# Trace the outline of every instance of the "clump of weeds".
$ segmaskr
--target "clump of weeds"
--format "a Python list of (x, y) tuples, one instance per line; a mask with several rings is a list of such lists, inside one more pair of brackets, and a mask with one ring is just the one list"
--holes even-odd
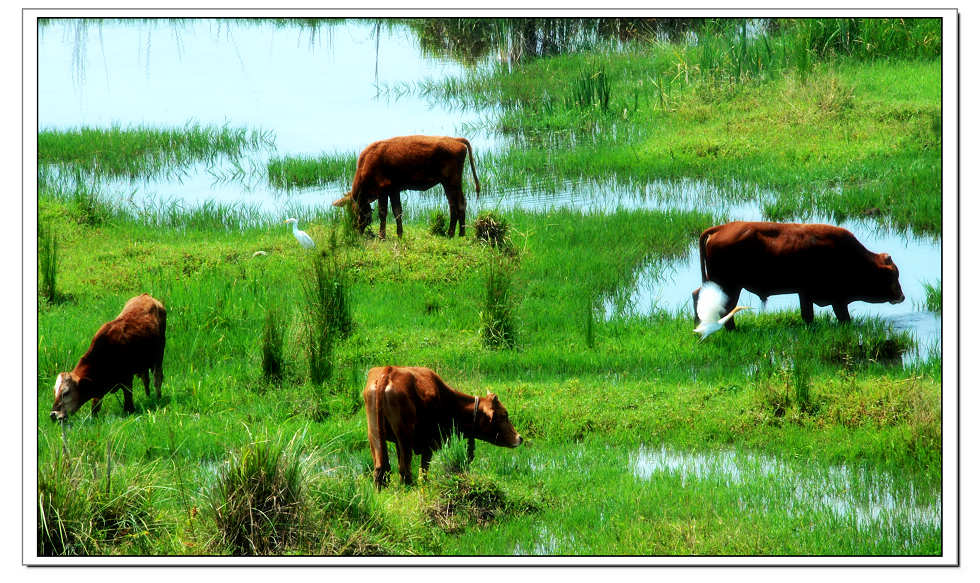
[(511, 242), (508, 236), (510, 227), (507, 220), (492, 211), (485, 211), (479, 215), (474, 223), (475, 239), (496, 249), (506, 250), (512, 247)]
[(151, 553), (149, 539), (161, 526), (154, 518), (152, 489), (148, 477), (154, 470), (154, 466), (144, 466), (137, 470), (126, 467), (115, 469), (112, 452), (113, 442), (107, 443), (104, 461), (90, 460), (85, 456), (69, 454), (67, 445), (47, 463), (38, 463), (37, 533), (37, 556), (81, 556), (123, 552), (127, 549), (144, 554)]
[(437, 210), (430, 215), (429, 222), (429, 233), (434, 236), (438, 236), (443, 237), (447, 236), (447, 218), (445, 213), (441, 210)]
[(483, 343), (486, 347), (494, 349), (501, 348), (512, 348), (516, 342), (516, 321), (514, 313), (515, 309), (513, 294), (511, 288), (512, 279), (509, 265), (504, 259), (495, 255), (489, 262), (486, 273), (483, 307), (479, 315), (480, 323), (480, 331)]
[(267, 440), (252, 442), (231, 455), (218, 477), (217, 482), (208, 493), (207, 512), (215, 527), (214, 548), (230, 552), (235, 555), (265, 555), (283, 553), (298, 541), (305, 523), (306, 475), (298, 447), (299, 433), (288, 444)]

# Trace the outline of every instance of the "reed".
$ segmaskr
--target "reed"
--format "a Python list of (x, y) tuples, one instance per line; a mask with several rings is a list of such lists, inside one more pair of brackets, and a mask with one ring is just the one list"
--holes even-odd
[(942, 281), (937, 281), (934, 285), (927, 282), (922, 284), (926, 291), (925, 309), (938, 314), (942, 314)]

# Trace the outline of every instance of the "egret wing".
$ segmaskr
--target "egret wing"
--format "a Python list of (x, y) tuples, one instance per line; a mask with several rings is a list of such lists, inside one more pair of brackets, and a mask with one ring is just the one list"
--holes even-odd
[(718, 322), (722, 315), (723, 310), (728, 298), (718, 285), (709, 281), (703, 284), (700, 290), (696, 309), (699, 320), (703, 322)]

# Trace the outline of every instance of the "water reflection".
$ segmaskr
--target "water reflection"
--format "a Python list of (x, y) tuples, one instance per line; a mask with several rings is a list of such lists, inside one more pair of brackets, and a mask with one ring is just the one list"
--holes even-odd
[(767, 512), (783, 512), (791, 516), (812, 515), (818, 512), (829, 512), (845, 523), (853, 523), (859, 530), (871, 532), (880, 537), (883, 530), (911, 546), (924, 531), (940, 530), (942, 523), (942, 504), (939, 492), (931, 494), (917, 491), (913, 483), (898, 482), (888, 473), (856, 469), (845, 465), (803, 470), (771, 457), (727, 450), (704, 453), (678, 451), (664, 446), (653, 448), (642, 446), (630, 456), (630, 469), (639, 480), (650, 480), (662, 475), (678, 477), (683, 487), (696, 482), (713, 481), (738, 490), (744, 500), (747, 509), (760, 508)]
[(476, 122), (478, 114), (451, 110), (410, 95), (391, 101), (379, 98), (377, 87), (461, 74), (464, 68), (451, 60), (423, 56), (411, 31), (402, 26), (381, 26), (369, 20), (318, 21), (317, 25), (292, 22), (288, 27), (274, 21), (218, 19), (152, 20), (53, 19), (38, 28), (38, 108), (40, 129), (144, 125), (156, 127), (181, 127), (191, 120), (203, 125), (228, 125), (273, 131), (280, 150), (294, 155), (359, 150), (374, 140), (415, 133), (454, 135), (463, 122)]

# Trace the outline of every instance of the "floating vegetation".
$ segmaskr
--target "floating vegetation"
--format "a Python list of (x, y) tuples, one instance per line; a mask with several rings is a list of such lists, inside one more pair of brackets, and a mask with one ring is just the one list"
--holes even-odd
[(197, 161), (213, 162), (219, 156), (235, 161), (246, 152), (275, 146), (272, 133), (225, 126), (218, 128), (189, 123), (182, 128), (163, 129), (140, 126), (125, 128), (117, 125), (107, 128), (83, 127), (71, 130), (42, 130), (38, 132), (38, 165), (58, 164), (98, 177), (127, 177), (133, 180), (164, 174)]

